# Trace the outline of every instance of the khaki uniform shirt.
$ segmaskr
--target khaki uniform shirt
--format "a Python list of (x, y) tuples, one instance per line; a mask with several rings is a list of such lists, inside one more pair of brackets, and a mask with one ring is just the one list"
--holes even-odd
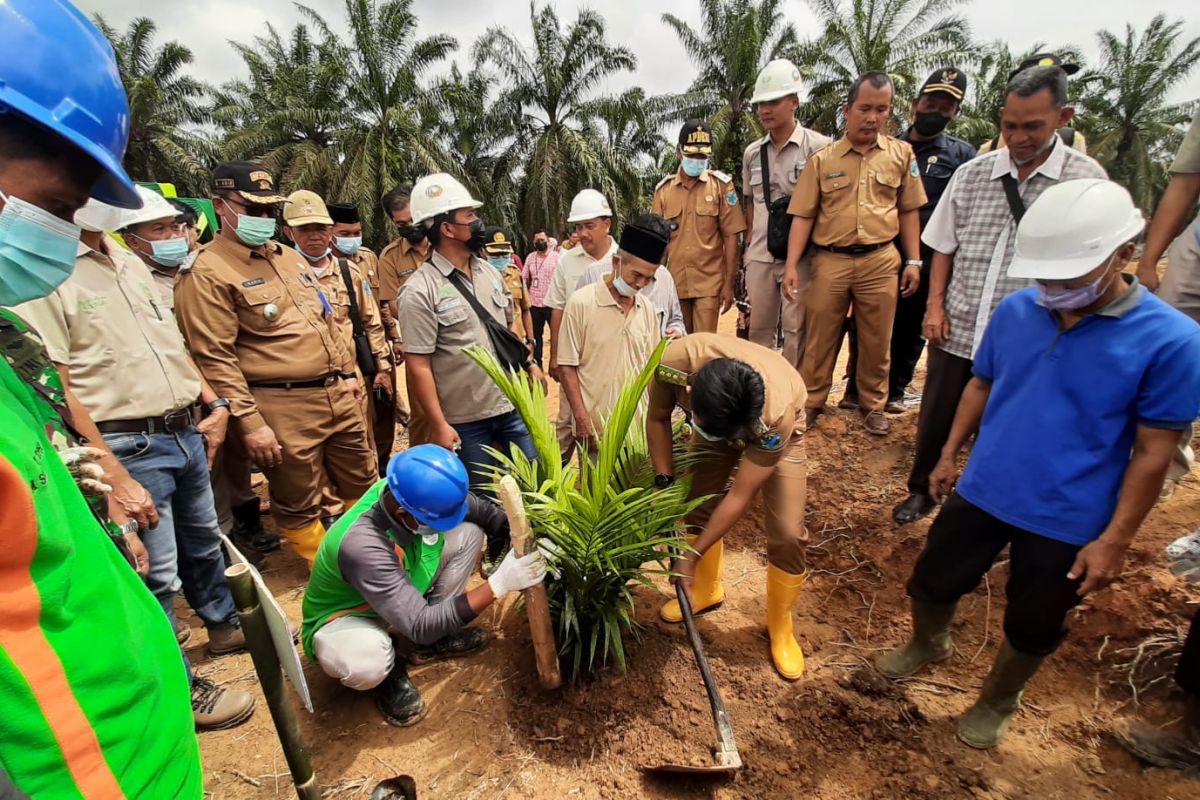
[(422, 243), (423, 249), (410, 244), (407, 240), (401, 237), (390, 242), (381, 252), (378, 258), (379, 288), (378, 299), (389, 306), (388, 313), (392, 314), (398, 306), (398, 297), (400, 290), (422, 264), (429, 259), (429, 246), (427, 241)]
[(743, 191), (752, 216), (751, 237), (745, 252), (745, 261), (772, 263), (776, 261), (767, 248), (767, 235), (768, 211), (766, 206), (761, 161), (761, 148), (767, 146), (770, 196), (773, 203), (779, 198), (790, 198), (809, 158), (832, 141), (829, 137), (806, 128), (797, 123), (791, 135), (782, 148), (778, 148), (767, 135), (746, 147), (743, 158)]
[(597, 430), (602, 430), (603, 422), (612, 411), (628, 378), (636, 374), (645, 366), (660, 338), (659, 325), (653, 304), (641, 293), (635, 296), (633, 308), (627, 313), (620, 307), (604, 279), (576, 290), (567, 301), (560, 331), (562, 339), (557, 355), (558, 365), (576, 367), (583, 401)]
[[(513, 406), (484, 371), (462, 351), (474, 344), (494, 353), (485, 325), (449, 277), (456, 267), (435, 251), (429, 261), (422, 264), (405, 284), (399, 296), (399, 322), (407, 353), (432, 355), (431, 364), (443, 417), (451, 424), (477, 421), (512, 411)], [(512, 300), (498, 272), (485, 261), (473, 257), (471, 282), (479, 304), (498, 321), (506, 326), (511, 325), (513, 312)]]
[(188, 359), (188, 353), (174, 317), (162, 301), (151, 272), (138, 256), (107, 240), (104, 254), (79, 243), (75, 272), (49, 296), (15, 307), (14, 311), (39, 333), (53, 362), (69, 367), (70, 388), (97, 422), (157, 417), (195, 404), (201, 392), (200, 377)]
[(734, 358), (745, 362), (759, 373), (765, 383), (765, 400), (762, 415), (753, 437), (743, 443), (746, 458), (760, 466), (772, 466), (778, 462), (793, 435), (801, 435), (803, 431), (803, 414), (807, 393), (802, 378), (792, 365), (777, 351), (728, 335), (712, 333), (695, 333), (670, 343), (650, 385), (650, 406), (652, 410), (670, 412), (676, 405), (690, 411), (690, 399), (687, 388), (695, 374), (709, 361), (723, 357)]
[(927, 200), (914, 154), (909, 143), (881, 134), (872, 148), (864, 155), (855, 151), (844, 136), (813, 155), (801, 175), (788, 209), (790, 215), (816, 219), (811, 236), (813, 244), (827, 246), (849, 246), (857, 244), (875, 244), (894, 240), (899, 235), (899, 213), (919, 209)]
[(746, 231), (745, 220), (730, 176), (710, 170), (691, 180), (679, 172), (662, 180), (655, 190), (651, 210), (665, 218), (671, 228), (671, 241), (668, 248), (667, 265), (673, 275), (679, 297), (685, 299), (718, 296), (725, 283), (724, 238)]
[(249, 387), (251, 383), (306, 381), (339, 374), (354, 374), (353, 350), (348, 353), (333, 331), (331, 315), (325, 311), (315, 276), (306, 261), (294, 250), (269, 242), (265, 256), (220, 235), (201, 250), (191, 269), (180, 274), (175, 288), (176, 315), (196, 363), (217, 394), (231, 400), (232, 412), (247, 434), (265, 425)]
[(146, 263), (153, 281), (158, 290), (159, 294), (160, 302), (174, 314), (174, 288), (179, 272), (173, 275), (156, 268)]
[(529, 292), (524, 283), (520, 268), (510, 264), (502, 273), (503, 280), (513, 300), (512, 328), (517, 335), (523, 339), (530, 338), (531, 334), (524, 329), (523, 313), (531, 309), (531, 300)]
[[(361, 247), (354, 256), (349, 258), (352, 264), (356, 266), (360, 275), (369, 287), (376, 302), (376, 306), (380, 320), (386, 339), (390, 340), (396, 338), (395, 329), (395, 322), (390, 308), (385, 312), (381, 304), (382, 297), (381, 290), (381, 277), (379, 267), (379, 259), (374, 252), (365, 247)], [(332, 252), (335, 258), (340, 257), (336, 249)]]
[[(369, 283), (365, 281), (362, 273), (354, 263), (349, 263), (349, 271), (362, 326), (367, 335), (378, 369), (391, 369), (390, 352), (385, 336), (378, 305)], [(343, 348), (349, 353), (356, 354), (349, 297), (337, 259), (333, 258), (323, 275), (317, 275), (318, 282), (333, 310), (333, 322)]]

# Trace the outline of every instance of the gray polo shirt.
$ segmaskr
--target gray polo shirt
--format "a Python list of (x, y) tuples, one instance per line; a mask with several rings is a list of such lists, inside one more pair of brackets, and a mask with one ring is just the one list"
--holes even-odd
[[(476, 345), (494, 353), (485, 325), (449, 278), (455, 267), (436, 250), (427, 262), (421, 265), (400, 291), (398, 318), (406, 352), (419, 355), (430, 355), (440, 406), (447, 422), (453, 424), (475, 422), (512, 411), (513, 407), (488, 376), (463, 352), (466, 347)], [(473, 257), (471, 262), (472, 282), (475, 296), (483, 308), (502, 324), (510, 327), (513, 316), (513, 301), (499, 273), (484, 261)]]

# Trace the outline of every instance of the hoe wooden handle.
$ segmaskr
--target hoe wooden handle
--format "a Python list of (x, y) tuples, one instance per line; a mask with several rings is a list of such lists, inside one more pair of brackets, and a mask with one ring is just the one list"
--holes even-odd
[[(534, 648), (539, 682), (543, 690), (557, 689), (562, 684), (556, 647), (544, 584), (539, 584), (523, 591)], [(510, 535), (516, 553), (523, 556), (534, 543), (518, 486), (512, 477), (505, 475), (499, 483), (499, 498), (510, 522)]]

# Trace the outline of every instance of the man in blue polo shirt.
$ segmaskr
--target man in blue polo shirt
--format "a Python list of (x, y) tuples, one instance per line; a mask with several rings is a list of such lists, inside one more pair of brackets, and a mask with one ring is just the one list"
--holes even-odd
[[(976, 587), (1006, 545), (1011, 549), (1003, 643), (978, 699), (959, 722), (958, 738), (976, 748), (997, 746), (1017, 709), (1026, 683), (1065, 637), (1065, 615), (1087, 595), (1120, 576), (1125, 553), (1144, 517), (1155, 503), (1181, 432), (1200, 410), (1200, 326), (1144, 290), (1133, 277), (1122, 274), (1145, 222), (1125, 189), (1107, 180), (1083, 179), (1052, 185), (1031, 205), (1020, 224), (1009, 276), (1038, 281), (1005, 299), (996, 310), (974, 359), (973, 377), (960, 402), (948, 442), (930, 479), (933, 496), (945, 502), (906, 587), (914, 609), (911, 641), (877, 659), (876, 666), (886, 677), (901, 678), (954, 654), (949, 629), (958, 599)], [(958, 487), (956, 457), (973, 433), (977, 439)]]

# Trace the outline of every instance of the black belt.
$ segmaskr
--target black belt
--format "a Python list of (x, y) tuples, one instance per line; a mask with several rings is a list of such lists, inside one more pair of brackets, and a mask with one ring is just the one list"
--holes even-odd
[(157, 433), (175, 433), (183, 431), (194, 424), (195, 418), (195, 407), (180, 409), (159, 417), (125, 420), (103, 421), (95, 423), (101, 434), (131, 433), (140, 433), (149, 435)]
[(862, 255), (889, 246), (893, 242), (888, 241), (872, 244), (859, 244), (848, 246), (838, 246), (814, 244), (817, 249), (845, 255)]
[(318, 388), (327, 387), (332, 385), (343, 377), (337, 374), (332, 374), (317, 379), (302, 381), (280, 382), (249, 382), (250, 388), (295, 389)]

